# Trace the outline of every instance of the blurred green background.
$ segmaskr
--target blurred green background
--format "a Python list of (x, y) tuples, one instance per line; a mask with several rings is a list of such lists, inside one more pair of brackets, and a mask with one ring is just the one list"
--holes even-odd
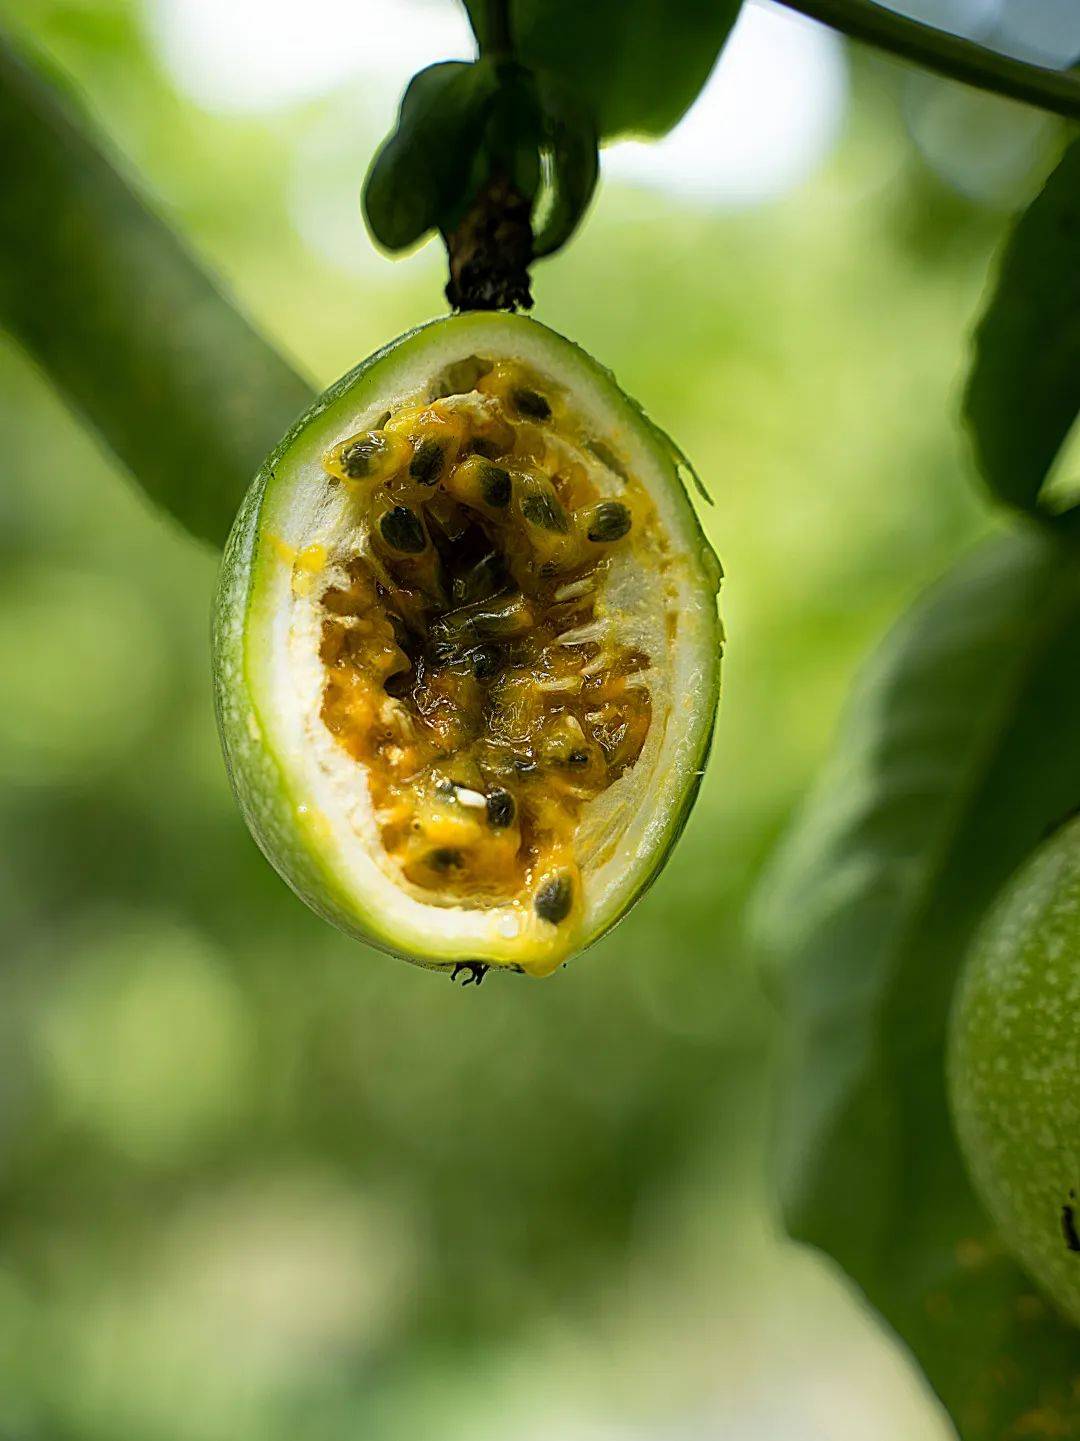
[[(0, 799), (3, 965), (0, 971), (0, 1437), (211, 1440), (709, 1441), (935, 1441), (948, 1431), (912, 1369), (835, 1274), (779, 1237), (768, 1176), (773, 1017), (745, 917), (755, 877), (823, 751), (854, 667), (902, 606), (987, 524), (955, 406), (969, 327), (1010, 207), (1032, 192), (1052, 157), (1053, 123), (843, 48), (832, 36), (754, 3), (697, 112), (664, 148), (618, 147), (589, 222), (566, 254), (536, 271), (537, 314), (603, 359), (694, 458), (717, 502), (704, 518), (729, 573), (722, 602), (730, 640), (717, 742), (699, 805), (672, 865), (617, 932), (547, 983), (497, 976), (467, 991), (352, 944), (313, 918), (262, 861), (235, 811), (217, 749), (207, 672), (208, 609), (216, 558), (158, 517), (14, 348), (0, 341)], [(441, 309), (442, 256), (435, 245), (396, 265), (375, 254), (359, 220), (358, 184), (407, 73), (465, 36), (450, 0), (368, 1), (216, 6), (185, 0), (0, 0), (0, 19), (69, 72), (117, 149), (259, 323), (322, 386), (383, 341)]]

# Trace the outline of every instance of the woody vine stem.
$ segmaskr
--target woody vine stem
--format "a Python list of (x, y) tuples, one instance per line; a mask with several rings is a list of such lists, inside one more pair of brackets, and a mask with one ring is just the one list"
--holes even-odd
[(1080, 80), (1075, 73), (1032, 65), (908, 17), (871, 0), (782, 0), (788, 7), (863, 42), (939, 74), (1071, 119), (1080, 119)]
[[(445, 294), (452, 309), (512, 310), (532, 308), (529, 268), (533, 260), (532, 203), (520, 192), (503, 169), (495, 167), (457, 225), (443, 236), (447, 251), (450, 275)], [(500, 63), (513, 61), (513, 47), (508, 0), (488, 0), (480, 38), (480, 55)]]

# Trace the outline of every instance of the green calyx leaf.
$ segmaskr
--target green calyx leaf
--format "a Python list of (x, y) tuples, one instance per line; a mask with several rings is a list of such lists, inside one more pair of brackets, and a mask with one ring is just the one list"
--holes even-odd
[(402, 101), (397, 128), (377, 155), (366, 184), (363, 204), (374, 239), (390, 251), (411, 247), (432, 230), (453, 231), (482, 187), (495, 176), (503, 176), (535, 209), (535, 257), (551, 254), (565, 243), (584, 215), (595, 188), (599, 172), (598, 137), (590, 112), (557, 76), (535, 74), (511, 59), (482, 59), (474, 63), (452, 62), (433, 66), (414, 77)]
[(587, 209), (599, 177), (598, 136), (588, 108), (579, 102), (567, 88), (554, 77), (544, 76), (539, 84), (544, 125), (544, 138), (550, 182), (546, 208), (535, 220), (534, 251), (538, 258), (554, 253), (570, 238)]
[(916, 1355), (966, 1441), (994, 1441), (1021, 1434), (1031, 1413), (1053, 1415), (1060, 1435), (1080, 1435), (1080, 1400), (1074, 1386), (1080, 1343), (1006, 1252), (971, 1190), (954, 1138), (946, 1099), (945, 1046), (954, 987), (972, 934), (1003, 882), (1080, 798), (1080, 570), (1074, 545), (1052, 532), (1034, 530), (987, 543), (921, 600), (888, 637), (858, 684), (834, 755), (758, 897), (764, 938), (783, 964), (778, 977), (786, 1028), (788, 1071), (782, 1107), (780, 1170), (785, 1219), (791, 1234), (834, 1256)]
[(468, 197), (476, 157), (485, 134), (491, 101), (498, 87), (495, 67), (483, 60), (475, 62), (446, 62), (431, 66), (414, 76), (403, 97), (396, 128), (378, 152), (365, 183), (363, 201), (367, 222), (375, 240), (390, 251), (411, 247), (432, 229), (443, 227)]
[(1074, 141), (1034, 202), (1020, 219), (1005, 250), (997, 284), (975, 337), (975, 360), (964, 400), (982, 473), (991, 492), (1004, 503), (1030, 513), (1043, 507), (1045, 482), (1080, 407), (1080, 143)]

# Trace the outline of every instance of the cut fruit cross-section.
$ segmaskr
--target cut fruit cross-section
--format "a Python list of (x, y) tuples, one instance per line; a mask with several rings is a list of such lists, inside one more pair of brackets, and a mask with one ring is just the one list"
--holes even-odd
[(721, 639), (715, 599), (721, 573), (681, 482), (679, 453), (586, 353), (533, 320), (502, 314), (468, 314), (434, 322), (382, 349), (326, 393), (290, 432), (255, 480), (234, 527), (223, 566), (215, 622), (215, 676), (219, 718), (230, 774), (253, 835), (281, 874), (318, 912), (353, 934), (422, 964), (447, 967), (473, 962), (547, 974), (614, 924), (658, 872), (692, 805), (710, 739), (717, 696)]

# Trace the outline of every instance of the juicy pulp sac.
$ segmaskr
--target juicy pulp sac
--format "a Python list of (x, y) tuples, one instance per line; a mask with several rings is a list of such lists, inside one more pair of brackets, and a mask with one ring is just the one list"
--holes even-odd
[[(340, 747), (363, 767), (388, 867), (409, 887), (432, 900), (479, 907), (521, 902), (544, 924), (561, 928), (581, 905), (582, 885), (575, 840), (583, 809), (637, 762), (654, 721), (647, 653), (619, 640), (602, 603), (612, 559), (645, 536), (657, 544), (655, 511), (644, 489), (623, 472), (614, 454), (591, 452), (560, 389), (516, 364), (474, 358), (451, 367), (430, 396), (387, 413), (374, 429), (347, 436), (326, 452), (322, 467), (356, 513), (356, 546), (324, 569), (325, 556), (300, 553), (293, 577), (317, 588), (321, 608), (322, 722)], [(615, 483), (616, 496), (595, 483), (597, 465)]]

